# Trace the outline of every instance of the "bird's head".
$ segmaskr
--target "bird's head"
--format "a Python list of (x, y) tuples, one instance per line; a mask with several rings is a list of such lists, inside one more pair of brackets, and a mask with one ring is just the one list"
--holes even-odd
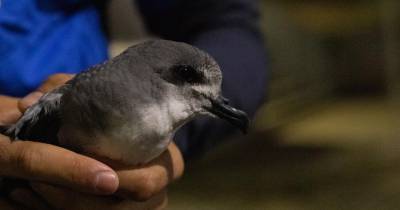
[(249, 120), (246, 113), (229, 105), (228, 100), (221, 95), (222, 73), (220, 68), (216, 61), (207, 53), (193, 46), (184, 43), (162, 40), (153, 40), (145, 42), (134, 47), (136, 52), (142, 57), (157, 78), (163, 81), (161, 87), (164, 93), (169, 97), (175, 98), (170, 105), (175, 107), (170, 108), (179, 112), (190, 110), (194, 114), (204, 114), (218, 117), (227, 121), (245, 132), (248, 128)]

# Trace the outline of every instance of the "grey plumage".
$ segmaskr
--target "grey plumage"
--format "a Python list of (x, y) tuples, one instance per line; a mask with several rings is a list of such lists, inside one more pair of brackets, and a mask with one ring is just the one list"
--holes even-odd
[(59, 145), (84, 154), (93, 154), (124, 162), (130, 164), (137, 164), (146, 163), (160, 154), (166, 149), (176, 130), (181, 126), (198, 115), (203, 114), (221, 117), (244, 129), (248, 126), (248, 119), (244, 113), (229, 106), (220, 93), (221, 89), (222, 76), (218, 65), (213, 58), (206, 53), (187, 44), (162, 40), (154, 40), (142, 43), (129, 48), (120, 55), (102, 64), (93, 67), (77, 75), (64, 85), (46, 94), (35, 104), (28, 109), (15, 125), (11, 125), (5, 133), (13, 138), (20, 140), (37, 140)]

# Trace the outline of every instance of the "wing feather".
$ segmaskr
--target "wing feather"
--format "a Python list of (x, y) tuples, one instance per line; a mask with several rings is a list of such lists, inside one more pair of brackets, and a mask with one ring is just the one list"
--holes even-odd
[(41, 97), (37, 103), (28, 108), (21, 118), (13, 125), (9, 126), (5, 133), (7, 135), (13, 139), (20, 140), (30, 140), (43, 142), (48, 143), (57, 144), (57, 135), (60, 125), (60, 117), (59, 113), (61, 101), (61, 99), (64, 93), (68, 88), (68, 85), (65, 85), (52, 91), (47, 93)]

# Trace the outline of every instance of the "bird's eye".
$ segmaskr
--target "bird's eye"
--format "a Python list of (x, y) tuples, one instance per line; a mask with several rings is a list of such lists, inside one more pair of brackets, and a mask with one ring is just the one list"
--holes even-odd
[(200, 72), (199, 72), (194, 68), (192, 66), (186, 65), (179, 65), (174, 67), (174, 71), (177, 76), (181, 79), (181, 81), (189, 83), (202, 83), (200, 82), (204, 79), (203, 78)]

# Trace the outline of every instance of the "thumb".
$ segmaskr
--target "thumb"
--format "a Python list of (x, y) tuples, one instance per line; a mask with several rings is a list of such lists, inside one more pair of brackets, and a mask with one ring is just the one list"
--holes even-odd
[(32, 181), (40, 181), (63, 186), (84, 192), (99, 194), (112, 194), (117, 190), (119, 183), (117, 175), (111, 168), (104, 164), (93, 159), (56, 146), (37, 142), (21, 141), (10, 142), (10, 140), (4, 136), (0, 135), (0, 169), (0, 176), (7, 176), (20, 178)]

